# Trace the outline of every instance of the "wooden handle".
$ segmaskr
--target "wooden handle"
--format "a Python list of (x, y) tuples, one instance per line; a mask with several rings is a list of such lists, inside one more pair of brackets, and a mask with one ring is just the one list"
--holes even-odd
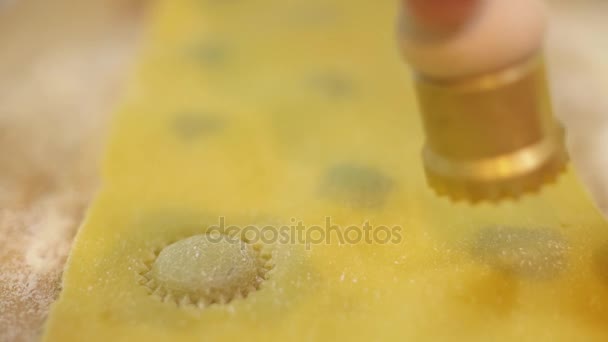
[(409, 15), (417, 24), (427, 29), (435, 31), (440, 31), (449, 30), (460, 26), (469, 20), (474, 14), (479, 4), (483, 0), (403, 0), (406, 11)]

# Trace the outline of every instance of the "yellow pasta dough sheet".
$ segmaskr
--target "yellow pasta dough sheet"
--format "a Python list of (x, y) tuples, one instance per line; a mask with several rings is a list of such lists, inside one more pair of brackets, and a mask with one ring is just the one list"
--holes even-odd
[(394, 23), (398, 4), (388, 1), (304, 0), (158, 0), (140, 62), (120, 110), (115, 114), (103, 166), (103, 183), (73, 246), (64, 276), (61, 296), (53, 306), (43, 337), (45, 341), (70, 341), (399, 340), (608, 340), (608, 226), (596, 211), (571, 172), (567, 172), (555, 183), (518, 201), (471, 206), (436, 197), (426, 186), (420, 157), (423, 135), (410, 76), (396, 48)]

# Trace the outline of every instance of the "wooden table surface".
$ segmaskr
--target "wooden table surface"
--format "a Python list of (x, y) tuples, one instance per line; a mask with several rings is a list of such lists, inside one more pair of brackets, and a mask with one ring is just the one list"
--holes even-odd
[(120, 94), (120, 90), (137, 47), (140, 20), (138, 4), (133, 1), (22, 0), (0, 2), (0, 126), (0, 341), (23, 341), (36, 340), (50, 304), (59, 291), (61, 271), (73, 237), (97, 183), (97, 159), (101, 150), (106, 120)]

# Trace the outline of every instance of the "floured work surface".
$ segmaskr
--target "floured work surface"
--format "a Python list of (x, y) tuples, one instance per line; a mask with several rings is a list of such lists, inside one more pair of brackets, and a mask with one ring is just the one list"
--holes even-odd
[(0, 1), (0, 128), (0, 341), (38, 341), (51, 305), (59, 295), (62, 271), (74, 237), (97, 187), (100, 156), (105, 138), (104, 129), (111, 110), (120, 99), (127, 69), (133, 61), (139, 34), (140, 12), (133, 0), (95, 0), (76, 3), (72, 0), (48, 1)]
[[(558, 183), (518, 202), (471, 207), (435, 197), (426, 187), (419, 158), (422, 136), (409, 76), (396, 51), (393, 33), (394, 6), (387, 4), (340, 1), (166, 1), (157, 3), (156, 18), (142, 62), (122, 110), (116, 115), (103, 170), (103, 185), (76, 240), (63, 281), (63, 291), (47, 322), (46, 341), (93, 340), (208, 340), (263, 339), (279, 340), (340, 339), (364, 340), (415, 339), (571, 340), (608, 338), (608, 228), (569, 172)], [(209, 240), (210, 232), (221, 224), (243, 230), (252, 225), (266, 231), (266, 241)]]

